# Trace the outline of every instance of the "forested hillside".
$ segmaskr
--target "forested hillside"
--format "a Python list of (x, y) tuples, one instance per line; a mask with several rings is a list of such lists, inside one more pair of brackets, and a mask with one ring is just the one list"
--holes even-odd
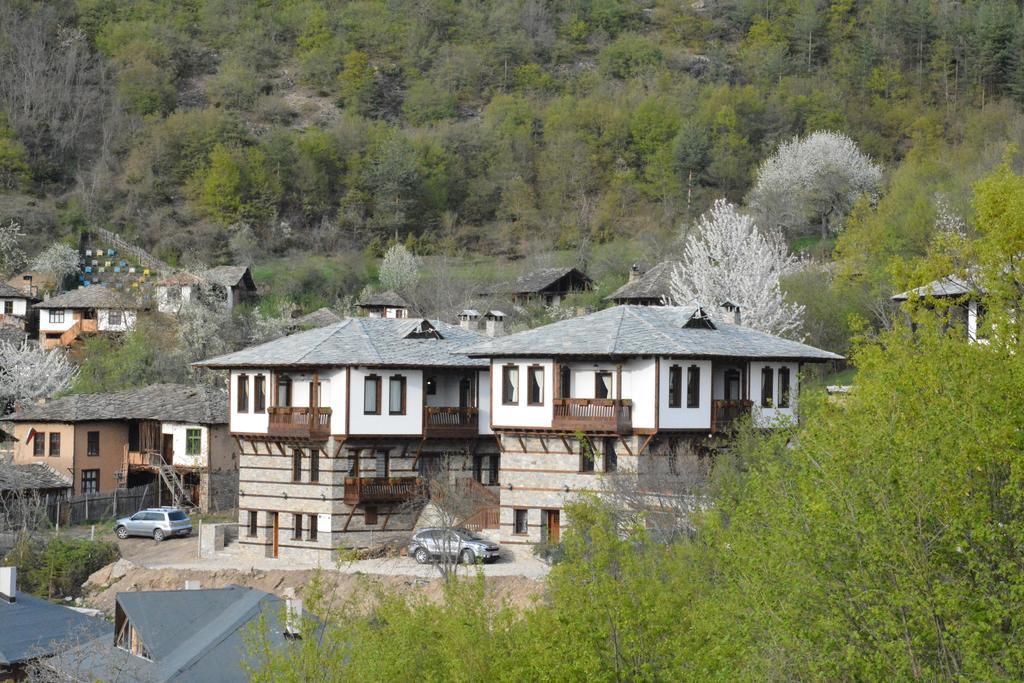
[[(822, 290), (867, 315), (892, 279), (892, 259), (922, 254), (942, 213), (970, 221), (969, 186), (1001, 161), (1008, 145), (1024, 139), (1020, 102), (1024, 95), (1024, 23), (1018, 3), (869, 0), (712, 1), (624, 0), (420, 0), (377, 2), (194, 0), (86, 0), (39, 3), (3, 0), (0, 14), (0, 220), (16, 218), (39, 244), (94, 224), (113, 229), (173, 264), (274, 260), (292, 253), (348, 258), (337, 291), (355, 294), (370, 275), (356, 254), (377, 255), (396, 236), (420, 254), (525, 256), (562, 249), (560, 260), (589, 259), (599, 282), (622, 280), (631, 259), (655, 259), (674, 248), (675, 237), (718, 197), (745, 202), (761, 162), (784, 141), (819, 130), (843, 131), (884, 171), (883, 183), (820, 236), (811, 220), (784, 225), (791, 246), (828, 259), (838, 238), (839, 270), (806, 274), (789, 284), (790, 295), (814, 307)], [(835, 274), (854, 277), (857, 296), (836, 293)], [(828, 341), (814, 330), (836, 322), (810, 319), (812, 341)], [(284, 268), (271, 265), (264, 274), (273, 278)]]

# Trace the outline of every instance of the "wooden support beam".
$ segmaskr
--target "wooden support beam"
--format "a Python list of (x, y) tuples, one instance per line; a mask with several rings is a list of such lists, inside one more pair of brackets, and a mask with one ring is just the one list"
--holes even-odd
[(566, 454), (572, 454), (573, 450), (564, 434), (562, 434), (558, 436), (560, 437), (566, 450)]
[(383, 523), (381, 529), (382, 531), (386, 530), (389, 521), (393, 510), (393, 506), (389, 506)]
[(656, 435), (656, 432), (650, 434), (642, 444), (638, 450), (637, 455), (642, 455)]
[(539, 438), (542, 448), (546, 454), (550, 451), (549, 450), (546, 443), (546, 437), (542, 435)]
[(630, 456), (634, 455), (633, 454), (633, 453), (627, 442), (624, 437), (620, 435), (619, 439)]
[(343, 532), (347, 532), (349, 527), (350, 522), (354, 514), (356, 506), (352, 505), (350, 509), (350, 513), (346, 519), (343, 529)]
[(521, 435), (517, 435), (517, 439), (520, 445), (522, 453), (526, 453), (527, 451), (525, 444)]

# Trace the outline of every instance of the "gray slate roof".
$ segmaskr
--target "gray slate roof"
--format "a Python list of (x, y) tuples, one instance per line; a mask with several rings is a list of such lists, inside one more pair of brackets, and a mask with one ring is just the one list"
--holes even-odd
[(627, 306), (615, 307), (484, 342), (465, 350), (468, 355), (490, 357), (532, 356), (642, 356), (763, 358), (817, 361), (840, 360), (842, 356), (807, 345), (715, 319), (715, 329), (684, 327), (696, 311), (693, 307)]
[(913, 295), (920, 297), (932, 296), (937, 298), (954, 297), (959, 297), (973, 292), (977, 292), (981, 289), (972, 285), (956, 275), (945, 276), (923, 286), (903, 292), (891, 297), (893, 301), (906, 301)]
[[(111, 680), (118, 671), (120, 680), (195, 682), (248, 682), (250, 678), (244, 664), (257, 665), (248, 654), (248, 639), (262, 616), (270, 646), (277, 651), (293, 644), (284, 634), (281, 619), (285, 602), (267, 592), (235, 585), (223, 588), (195, 590), (130, 592), (117, 594), (117, 603), (136, 630), (152, 658), (152, 662), (112, 646), (113, 636), (93, 643), (61, 660), (67, 670), (81, 672), (100, 680)], [(317, 633), (303, 634), (308, 638), (316, 637)]]
[(101, 619), (91, 617), (63, 606), (53, 604), (24, 592), (19, 591), (13, 604), (0, 599), (0, 657), (0, 665), (9, 666), (61, 651), (69, 644), (90, 639), (110, 630), (109, 626)]
[(681, 269), (683, 264), (679, 261), (665, 261), (656, 265), (632, 281), (627, 283), (604, 299), (621, 303), (628, 303), (640, 300), (660, 300), (671, 295), (671, 277), (677, 268)]
[(344, 319), (326, 306), (322, 308), (295, 319), (292, 322), (292, 326), (299, 329), (305, 329), (316, 328), (339, 323)]
[(20, 347), (29, 336), (25, 331), (14, 325), (10, 324), (0, 324), (0, 342), (6, 342)]
[[(411, 318), (405, 319), (367, 318), (345, 318), (341, 323), (287, 336), (233, 353), (195, 363), (197, 367), (232, 368), (306, 366), (334, 367), (351, 365), (405, 367), (435, 366), (442, 367), (460, 366), (483, 367), (488, 363), (470, 358), (461, 353), (462, 349), (486, 339), (484, 335), (439, 321)], [(436, 330), (442, 338), (415, 338), (415, 332), (423, 323)]]
[(50, 298), (34, 305), (35, 309), (138, 309), (140, 306), (121, 294), (102, 285), (93, 285), (85, 287), (81, 287)]
[(43, 463), (30, 463), (26, 464), (0, 464), (0, 494), (6, 491), (39, 490), (69, 488), (73, 485), (69, 478)]
[(242, 266), (225, 265), (211, 268), (201, 273), (200, 277), (209, 282), (226, 287), (233, 287), (239, 285), (250, 269), (246, 266)]
[(483, 289), (480, 293), (486, 295), (530, 294), (543, 291), (564, 277), (573, 274), (583, 281), (589, 286), (591, 282), (590, 278), (576, 268), (570, 267), (554, 267), (540, 269), (521, 276), (510, 282), (495, 285)]
[(15, 422), (60, 422), (138, 420), (151, 420), (207, 425), (228, 424), (227, 410), (228, 398), (225, 390), (202, 386), (170, 384), (158, 384), (139, 389), (113, 393), (70, 395), (48, 401), (40, 405), (32, 405), (21, 409), (5, 419)]
[(6, 283), (0, 282), (0, 297), (5, 298), (19, 298), (23, 299), (34, 300), (35, 298), (24, 291), (17, 288)]
[(369, 294), (360, 302), (357, 305), (361, 307), (398, 307), (409, 308), (408, 303), (397, 293), (389, 289), (388, 291)]

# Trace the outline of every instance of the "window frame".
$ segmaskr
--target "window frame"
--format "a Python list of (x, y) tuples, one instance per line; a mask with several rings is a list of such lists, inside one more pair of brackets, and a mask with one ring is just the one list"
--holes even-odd
[(308, 514), (309, 520), (307, 534), (307, 540), (312, 541), (318, 541), (318, 516), (316, 513)]
[(318, 448), (311, 448), (310, 455), (309, 480), (312, 483), (319, 483), (320, 465), (320, 452)]
[(585, 440), (581, 439), (579, 443), (580, 444), (579, 471), (580, 474), (594, 474), (597, 470), (597, 458), (589, 438)]
[[(276, 399), (278, 407), (291, 407), (292, 403), (292, 390), (293, 386), (291, 377), (288, 375), (278, 375), (277, 380)], [(282, 390), (284, 393), (284, 400), (282, 400)]]
[(425, 395), (432, 396), (436, 395), (437, 391), (437, 381), (434, 375), (424, 377)]
[[(614, 374), (608, 370), (596, 370), (594, 374), (595, 381), (594, 392), (595, 399), (603, 400), (607, 400), (612, 398), (614, 394)], [(603, 396), (599, 395), (603, 392), (599, 391), (604, 385), (601, 380), (603, 376), (608, 378), (607, 391), (607, 395)]]
[(61, 436), (60, 432), (48, 432), (48, 457), (60, 457), (61, 453)]
[[(513, 535), (522, 536), (528, 535), (529, 531), (528, 508), (513, 508)], [(520, 531), (520, 518), (522, 522), (522, 531)]]
[(14, 316), (14, 300), (4, 300), (4, 316)]
[(304, 513), (293, 513), (293, 517), (292, 540), (302, 540), (303, 522)]
[(507, 364), (502, 366), (502, 375), (501, 379), (502, 405), (519, 405), (520, 401), (519, 382), (519, 366), (515, 364)]
[(254, 510), (248, 510), (248, 518), (247, 533), (248, 537), (254, 537), (258, 535), (258, 511)]
[(241, 373), (237, 376), (236, 383), (236, 413), (249, 413), (249, 375), (246, 373)]
[(266, 394), (266, 376), (263, 374), (257, 374), (253, 376), (253, 412), (256, 414), (261, 414), (266, 412), (267, 405)]
[(108, 326), (115, 327), (113, 326), (119, 327), (124, 325), (124, 311), (112, 309), (108, 310), (107, 321)]
[(774, 408), (774, 381), (775, 369), (771, 366), (765, 365), (761, 370), (761, 395), (760, 404), (762, 408)]
[(376, 505), (365, 505), (363, 518), (364, 526), (376, 526), (378, 523), (378, 510)]
[(616, 437), (605, 437), (603, 443), (603, 460), (602, 464), (603, 472), (618, 472), (618, 456), (615, 448), (616, 442)]
[[(543, 366), (535, 364), (527, 367), (527, 406), (543, 406), (545, 403), (545, 389), (544, 385), (545, 379), (545, 370)], [(538, 396), (536, 401), (533, 395), (535, 385), (538, 391)], [(539, 382), (536, 381), (539, 374)]]
[(563, 399), (567, 399), (571, 398), (572, 372), (570, 365), (564, 363), (559, 365), (558, 371), (559, 383), (559, 395), (555, 398)]
[(291, 482), (296, 483), (302, 481), (302, 466), (303, 450), (300, 448), (292, 448), (292, 462), (291, 473), (292, 477)]
[[(398, 373), (389, 377), (389, 415), (406, 415), (407, 409), (407, 377)], [(396, 384), (398, 385), (399, 399), (399, 407), (397, 411), (394, 408), (394, 399)]]
[(686, 409), (700, 409), (701, 380), (701, 367), (697, 364), (692, 364), (687, 367), (686, 404)]
[[(86, 469), (81, 470), (81, 480), (80, 489), (83, 494), (90, 493), (98, 493), (100, 488), (100, 469), (96, 468)], [(89, 490), (87, 490), (86, 483), (90, 484)]]
[[(202, 428), (186, 428), (185, 433), (185, 456), (198, 456), (202, 454)], [(193, 451), (191, 447), (192, 443), (194, 438), (195, 450)]]
[[(87, 432), (87, 444), (86, 453), (87, 457), (99, 457), (100, 453), (100, 440), (101, 438), (99, 430), (91, 430)], [(95, 443), (95, 450), (93, 447)]]
[(777, 408), (791, 408), (791, 372), (789, 366), (783, 366), (778, 369), (779, 399)]
[(46, 457), (46, 451), (47, 441), (45, 432), (36, 431), (33, 440), (33, 457)]
[(65, 324), (65, 309), (48, 309), (48, 322), (52, 324)]
[[(363, 410), (364, 415), (381, 415), (382, 384), (381, 377), (375, 374), (371, 374), (364, 377), (363, 401), (364, 405)], [(368, 408), (367, 404), (368, 388), (372, 382), (375, 386), (374, 397), (375, 405), (373, 409)]]
[(668, 408), (682, 408), (682, 366), (675, 364), (669, 367), (668, 372)]
[[(392, 449), (384, 448), (374, 449), (374, 478), (390, 478), (391, 461), (390, 454)], [(381, 457), (383, 457), (383, 474), (382, 474), (378, 465), (381, 461)]]

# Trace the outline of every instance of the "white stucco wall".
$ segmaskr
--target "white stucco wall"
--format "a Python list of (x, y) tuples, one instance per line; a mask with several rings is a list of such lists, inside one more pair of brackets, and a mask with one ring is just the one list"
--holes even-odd
[[(799, 363), (750, 362), (750, 399), (753, 403), (753, 413), (755, 424), (761, 427), (767, 427), (778, 424), (793, 421), (798, 391), (798, 379)], [(761, 396), (762, 370), (766, 367), (770, 367), (773, 372), (773, 387), (772, 406), (778, 406), (780, 391), (778, 369), (782, 367), (788, 367), (790, 372), (790, 399), (788, 408), (766, 407), (761, 406)]]
[[(497, 427), (524, 427), (551, 428), (553, 413), (553, 362), (549, 359), (493, 359), (491, 366), (491, 388), (493, 395), (493, 424)], [(544, 368), (544, 401), (542, 405), (532, 406), (527, 404), (527, 369), (534, 365), (539, 365)], [(507, 365), (517, 365), (519, 372), (519, 380), (518, 402), (513, 405), (505, 405), (502, 401), (502, 368)]]
[(491, 406), (490, 399), (491, 395), (490, 384), (490, 370), (483, 370), (478, 372), (478, 398), (479, 420), (479, 433), (488, 435), (494, 433), (490, 426), (491, 420)]
[[(413, 435), (422, 433), (423, 396), (423, 371), (411, 369), (374, 369), (353, 367), (351, 371), (351, 385), (349, 392), (352, 408), (349, 419), (350, 423), (349, 434), (364, 434)], [(395, 375), (403, 375), (406, 379), (406, 410), (404, 415), (389, 415), (389, 406), (390, 378)], [(376, 375), (381, 378), (381, 395), (380, 415), (364, 415), (364, 389), (365, 379), (370, 375)]]
[[(175, 465), (191, 467), (207, 467), (209, 454), (209, 432), (207, 427), (201, 425), (178, 423), (161, 423), (161, 434), (171, 434), (173, 439), (173, 461)], [(188, 429), (199, 429), (201, 434), (200, 454), (189, 456), (186, 452), (186, 438)]]
[(121, 319), (120, 324), (112, 324), (110, 320), (111, 309), (97, 309), (97, 330), (101, 331), (118, 332), (125, 332), (134, 329), (137, 316), (137, 312), (133, 310), (125, 310), (121, 311)]
[(75, 321), (73, 313), (71, 309), (64, 309), (64, 321), (60, 323), (50, 322), (50, 309), (40, 309), (39, 322), (39, 326), (40, 332), (63, 332), (72, 327)]
[[(712, 390), (712, 361), (705, 360), (670, 359), (663, 357), (660, 361), (660, 374), (658, 391), (659, 429), (690, 429), (701, 430), (710, 429)], [(695, 408), (687, 408), (687, 394), (688, 368), (694, 365), (700, 368), (700, 393), (699, 406)], [(676, 408), (669, 407), (670, 368), (677, 364), (681, 369), (681, 396), (680, 407)]]
[(11, 315), (22, 317), (26, 317), (27, 307), (27, 300), (22, 298), (8, 297), (9, 298), (0, 299), (0, 315), (3, 315), (6, 308), (7, 302), (11, 302), (13, 308)]

